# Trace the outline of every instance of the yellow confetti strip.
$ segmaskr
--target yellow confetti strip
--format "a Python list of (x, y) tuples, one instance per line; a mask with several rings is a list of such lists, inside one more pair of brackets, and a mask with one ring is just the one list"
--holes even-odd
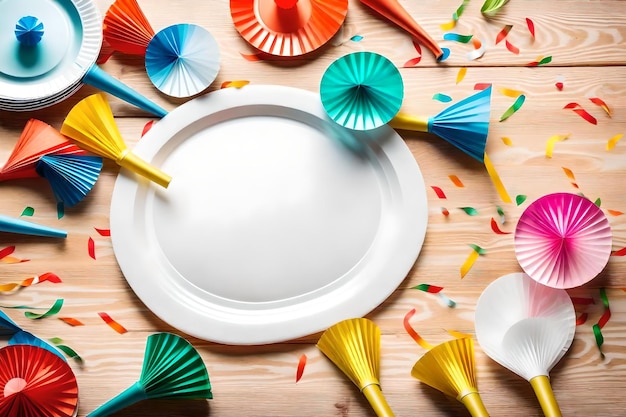
[(461, 275), (461, 278), (465, 278), (463, 277), (468, 273), (479, 256), (478, 252), (474, 250), (472, 250), (472, 251), (466, 260), (461, 267), (460, 271)]
[(237, 88), (241, 88), (249, 84), (250, 82), (246, 80), (235, 80), (233, 81), (226, 81), (222, 83), (221, 88), (230, 88), (228, 87)]
[(498, 91), (502, 94), (508, 97), (516, 98), (523, 94), (524, 94), (524, 92), (517, 90), (506, 88), (499, 88)]
[(499, 195), (503, 202), (508, 203), (512, 202), (511, 198), (505, 188), (495, 168), (488, 157), (487, 152), (484, 155), (484, 160), (485, 166), (492, 181)]
[(606, 146), (606, 150), (608, 151), (613, 149), (619, 141), (624, 135), (622, 134), (618, 134), (609, 139)]
[(545, 153), (547, 158), (552, 158), (553, 150), (556, 142), (564, 141), (564, 140), (568, 139), (571, 134), (568, 133), (567, 135), (555, 135), (548, 139), (547, 143), (546, 144), (546, 149)]
[(472, 338), (472, 335), (468, 333), (465, 333), (453, 330), (446, 330), (450, 335), (458, 339), (467, 338)]
[(506, 145), (509, 146), (513, 146), (513, 144), (510, 138), (508, 137), (501, 137), (502, 142)]
[(461, 67), (458, 72), (457, 75), (456, 80), (456, 84), (458, 84), (464, 79), (467, 72), (467, 68), (465, 67)]

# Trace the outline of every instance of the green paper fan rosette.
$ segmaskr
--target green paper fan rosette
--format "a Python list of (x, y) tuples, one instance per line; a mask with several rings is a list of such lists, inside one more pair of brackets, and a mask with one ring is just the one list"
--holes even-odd
[(342, 126), (356, 130), (369, 130), (382, 126), (391, 120), (399, 111), (403, 100), (404, 90), (402, 78), (396, 66), (388, 59), (380, 54), (369, 52), (357, 52), (343, 56), (332, 63), (325, 72), (321, 80), (320, 87), (321, 100), (324, 108), (330, 118)]

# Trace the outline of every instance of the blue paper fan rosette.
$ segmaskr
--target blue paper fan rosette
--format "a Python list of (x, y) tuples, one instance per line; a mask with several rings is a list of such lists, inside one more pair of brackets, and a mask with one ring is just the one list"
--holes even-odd
[(33, 16), (24, 16), (17, 21), (15, 28), (15, 36), (20, 43), (25, 46), (35, 46), (40, 42), (44, 34), (44, 25), (39, 19)]
[(343, 56), (332, 63), (325, 72), (320, 82), (320, 93), (323, 106), (330, 118), (342, 126), (356, 130), (369, 130), (382, 126), (391, 120), (400, 110), (404, 94), (403, 82), (400, 73), (394, 64), (388, 59), (380, 54), (369, 52), (357, 52)]
[(219, 70), (220, 62), (220, 54), (217, 42), (211, 34), (200, 26), (189, 24), (176, 24), (168, 27), (160, 31), (152, 38), (146, 50), (145, 64), (147, 73), (154, 86), (162, 92), (170, 96), (182, 98), (192, 96), (205, 90), (215, 79)]

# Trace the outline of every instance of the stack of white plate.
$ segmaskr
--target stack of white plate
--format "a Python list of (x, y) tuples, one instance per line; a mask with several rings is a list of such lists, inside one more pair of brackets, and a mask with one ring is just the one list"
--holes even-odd
[[(0, 79), (0, 109), (12, 111), (26, 111), (43, 108), (58, 103), (73, 94), (82, 84), (82, 80), (86, 73), (94, 64), (98, 56), (102, 41), (102, 23), (100, 14), (93, 0), (2, 0), (0, 4)], [(43, 35), (41, 41), (32, 46), (22, 45), (15, 35), (16, 24), (25, 16), (36, 17), (43, 25)]]

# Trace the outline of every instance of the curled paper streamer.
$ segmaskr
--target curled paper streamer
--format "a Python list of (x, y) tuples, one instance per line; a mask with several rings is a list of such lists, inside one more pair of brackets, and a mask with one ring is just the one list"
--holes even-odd
[(120, 324), (112, 318), (111, 319), (110, 315), (105, 312), (99, 312), (98, 314), (106, 324), (118, 333), (123, 334), (127, 332), (127, 329)]
[(546, 143), (546, 149), (545, 153), (547, 158), (552, 158), (553, 150), (556, 143), (557, 142), (563, 141), (569, 138), (570, 134), (566, 134), (568, 135), (555, 135), (549, 138), (547, 142)]
[(515, 113), (521, 108), (524, 103), (525, 99), (525, 95), (520, 95), (516, 100), (513, 105), (506, 110), (502, 116), (501, 115), (500, 122), (501, 122), (507, 119)]
[(405, 316), (403, 320), (403, 325), (408, 334), (412, 337), (414, 341), (420, 345), (423, 348), (429, 350), (435, 346), (425, 341), (412, 327), (409, 322), (416, 312), (416, 309), (411, 309)]

